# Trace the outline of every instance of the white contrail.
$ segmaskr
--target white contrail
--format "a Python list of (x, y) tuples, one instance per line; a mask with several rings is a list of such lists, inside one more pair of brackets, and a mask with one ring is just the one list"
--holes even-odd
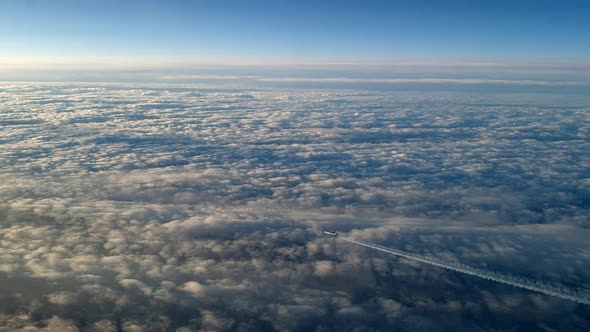
[(489, 280), (533, 291), (552, 296), (577, 302), (583, 304), (590, 305), (590, 293), (583, 291), (573, 290), (562, 285), (556, 284), (550, 284), (517, 276), (471, 267), (460, 263), (448, 262), (435, 258), (402, 251), (356, 240), (346, 237), (338, 237), (342, 240), (360, 245), (387, 253), (424, 263)]

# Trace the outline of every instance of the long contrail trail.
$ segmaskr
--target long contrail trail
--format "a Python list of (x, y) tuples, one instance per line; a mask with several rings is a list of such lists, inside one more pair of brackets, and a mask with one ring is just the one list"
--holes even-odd
[(590, 294), (585, 291), (574, 290), (558, 284), (551, 284), (521, 277), (478, 268), (471, 267), (460, 263), (449, 262), (435, 258), (407, 252), (360, 241), (346, 237), (338, 237), (342, 240), (401, 257), (458, 272), (497, 282), (548, 295), (577, 302), (583, 304), (590, 305)]

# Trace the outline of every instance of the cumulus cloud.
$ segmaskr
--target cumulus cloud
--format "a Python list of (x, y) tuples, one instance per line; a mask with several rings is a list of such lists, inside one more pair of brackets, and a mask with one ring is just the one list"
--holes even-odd
[(105, 84), (4, 84), (0, 86), (0, 246), (0, 283), (5, 287), (0, 304), (0, 329), (31, 331), (115, 331), (318, 330), (484, 330), (513, 328), (574, 330), (589, 326), (587, 307), (482, 281), (372, 252), (318, 235), (326, 228), (366, 241), (451, 261), (589, 289), (588, 212), (588, 103), (582, 98), (547, 95), (434, 94), (344, 90), (287, 90)]
[(197, 282), (193, 281), (190, 281), (185, 283), (181, 289), (186, 292), (187, 292), (196, 297), (203, 296), (205, 293), (205, 287)]

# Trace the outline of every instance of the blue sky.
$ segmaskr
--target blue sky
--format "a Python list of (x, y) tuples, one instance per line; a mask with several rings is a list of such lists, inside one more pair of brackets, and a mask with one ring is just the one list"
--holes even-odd
[[(590, 2), (586, 1), (273, 1), (109, 1), (24, 1), (9, 0), (0, 2), (0, 68), (23, 69), (15, 64), (21, 62), (30, 68), (37, 68), (30, 63), (49, 63), (63, 66), (78, 63), (90, 63), (89, 58), (125, 59), (121, 66), (135, 66), (148, 58), (153, 60), (146, 68), (157, 64), (203, 60), (240, 63), (251, 61), (264, 65), (278, 61), (316, 61), (323, 63), (346, 60), (361, 63), (380, 61), (425, 62), (430, 69), (433, 63), (439, 63), (463, 66), (467, 63), (502, 62), (503, 69), (513, 66), (514, 61), (530, 72), (528, 62), (541, 63), (544, 70), (538, 76), (566, 62), (567, 71), (579, 75), (579, 62), (583, 62), (583, 76), (589, 72), (590, 46)], [(424, 75), (428, 77), (448, 77), (437, 73)], [(100, 64), (117, 62), (112, 60), (99, 60)], [(481, 77), (475, 72), (465, 77)], [(519, 79), (530, 77), (510, 74)]]
[(350, 57), (373, 58), (404, 57), (487, 57), (581, 58), (590, 57), (590, 19), (590, 3), (586, 1), (431, 1), (113, 1), (9, 1), (0, 3), (0, 27), (3, 32), (3, 53), (15, 54), (84, 55), (134, 55), (139, 54), (249, 57), (254, 56), (271, 56), (306, 58), (321, 57)]

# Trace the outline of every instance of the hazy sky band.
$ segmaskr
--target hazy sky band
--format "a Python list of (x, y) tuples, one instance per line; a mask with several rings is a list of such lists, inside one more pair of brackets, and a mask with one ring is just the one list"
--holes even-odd
[(193, 83), (202, 83), (210, 80), (229, 82), (277, 84), (292, 83), (348, 84), (357, 83), (384, 84), (488, 84), (580, 86), (588, 86), (590, 82), (590, 61), (576, 60), (533, 60), (529, 61), (510, 59), (385, 59), (366, 60), (351, 58), (319, 59), (232, 57), (208, 58), (169, 56), (151, 57), (123, 56), (46, 57), (40, 56), (16, 57), (0, 56), (0, 76), (3, 81), (70, 81)]

